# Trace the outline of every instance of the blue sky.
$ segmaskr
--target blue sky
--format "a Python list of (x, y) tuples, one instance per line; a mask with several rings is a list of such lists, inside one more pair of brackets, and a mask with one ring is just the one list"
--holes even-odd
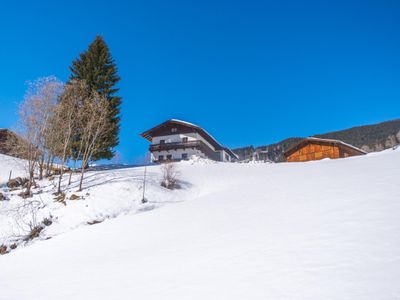
[(62, 80), (68, 79), (70, 62), (79, 55), (98, 34), (103, 35), (118, 66), (121, 78), (119, 95), (123, 96), (121, 142), (118, 148), (125, 162), (131, 163), (145, 155), (149, 143), (140, 137), (139, 133), (169, 118), (180, 118), (202, 126), (225, 145), (231, 147), (268, 144), (292, 136), (306, 136), (400, 117), (400, 1), (372, 1), (183, 1), (115, 1), (16, 1), (3, 4), (0, 13), (0, 38), (0, 102), (1, 106), (0, 127), (12, 127), (16, 121), (17, 104), (24, 96), (26, 81), (53, 74)]

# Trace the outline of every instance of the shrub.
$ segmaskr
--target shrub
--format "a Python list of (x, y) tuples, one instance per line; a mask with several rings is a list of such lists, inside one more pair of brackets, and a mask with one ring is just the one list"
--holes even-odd
[(36, 226), (31, 228), (30, 232), (25, 236), (24, 241), (29, 241), (34, 239), (35, 238), (39, 237), (39, 236), (41, 232), (44, 228), (43, 226), (39, 225)]
[(3, 255), (8, 253), (7, 246), (5, 245), (0, 245), (0, 255)]
[(29, 181), (30, 180), (26, 178), (16, 177), (18, 178), (10, 179), (7, 183), (7, 187), (10, 188), (15, 188), (23, 186), (26, 186)]
[(66, 205), (66, 204), (65, 200), (66, 196), (63, 192), (59, 192), (52, 194), (56, 196), (54, 199), (56, 202), (60, 202), (65, 205)]
[(179, 189), (180, 187), (179, 182), (178, 184), (180, 173), (176, 168), (175, 164), (171, 162), (166, 162), (168, 163), (165, 163), (161, 166), (163, 177), (161, 184), (161, 186), (172, 190), (173, 189)]
[(22, 192), (17, 195), (21, 197), (24, 199), (30, 198), (32, 196), (32, 192), (30, 190), (26, 190)]
[(75, 194), (73, 194), (68, 198), (71, 200), (77, 200), (81, 198), (77, 195)]

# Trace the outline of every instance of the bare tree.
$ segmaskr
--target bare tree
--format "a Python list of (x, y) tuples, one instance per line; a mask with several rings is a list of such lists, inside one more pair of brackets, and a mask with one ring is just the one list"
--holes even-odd
[(108, 133), (111, 128), (109, 121), (109, 104), (107, 99), (95, 91), (90, 91), (90, 93), (79, 108), (78, 114), (79, 122), (79, 147), (78, 156), (81, 162), (81, 174), (79, 186), (79, 191), (81, 191), (85, 171), (95, 152), (103, 146), (99, 143)]
[(59, 158), (61, 167), (60, 168), (60, 175), (58, 179), (58, 185), (57, 192), (61, 193), (61, 184), (64, 171), (64, 167), (72, 155), (72, 142), (74, 135), (76, 135), (81, 122), (79, 119), (80, 115), (79, 112), (87, 96), (87, 88), (84, 82), (74, 80), (65, 86), (55, 113), (52, 122), (53, 133), (51, 147), (52, 151)]
[(161, 186), (165, 187), (169, 189), (175, 189), (180, 188), (180, 186), (178, 182), (179, 181), (180, 173), (177, 169), (175, 164), (172, 162), (166, 162), (161, 165), (162, 175), (162, 179)]
[(52, 154), (50, 150), (49, 143), (52, 139), (54, 132), (51, 130), (50, 123), (53, 118), (58, 101), (59, 96), (62, 91), (63, 85), (58, 79), (53, 76), (40, 78), (31, 84), (32, 86), (31, 97), (35, 100), (38, 111), (37, 115), (39, 127), (38, 129), (39, 133), (38, 137), (39, 158), (38, 162), (39, 174), (39, 180), (42, 180), (45, 162), (48, 157), (51, 161)]
[(29, 182), (25, 194), (31, 195), (31, 187), (35, 182), (35, 171), (39, 169), (39, 178), (41, 180), (46, 163), (46, 174), (48, 174), (55, 157), (60, 166), (60, 175), (58, 179), (58, 192), (61, 192), (61, 184), (65, 165), (71, 157), (76, 161), (81, 161), (81, 176), (78, 190), (82, 190), (82, 186), (85, 170), (92, 158), (93, 154), (104, 146), (100, 142), (112, 127), (109, 123), (109, 104), (106, 98), (95, 91), (91, 91), (84, 80), (72, 80), (63, 90), (61, 83), (53, 77), (45, 77), (33, 82), (20, 107), (20, 136), (24, 143), (15, 143), (12, 150), (18, 153), (18, 156), (25, 158), (28, 163)]
[(43, 167), (45, 158), (48, 154), (46, 144), (47, 143), (49, 123), (55, 110), (59, 93), (62, 87), (61, 82), (51, 75), (50, 77), (45, 77), (29, 83), (29, 88), (22, 103), (19, 108), (19, 139), (15, 139), (12, 152), (18, 156), (27, 159), (29, 182), (24, 195), (30, 195), (31, 191), (31, 187), (35, 184), (34, 177), (37, 167), (39, 170), (39, 180), (43, 175)]

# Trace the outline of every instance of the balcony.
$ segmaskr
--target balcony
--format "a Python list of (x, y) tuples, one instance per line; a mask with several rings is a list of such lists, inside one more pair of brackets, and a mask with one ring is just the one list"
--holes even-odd
[(161, 151), (168, 151), (180, 149), (186, 149), (188, 148), (197, 149), (204, 153), (208, 158), (215, 160), (219, 160), (219, 154), (220, 153), (216, 152), (203, 142), (204, 141), (197, 140), (197, 141), (175, 142), (171, 143), (153, 144), (149, 147), (150, 152)]

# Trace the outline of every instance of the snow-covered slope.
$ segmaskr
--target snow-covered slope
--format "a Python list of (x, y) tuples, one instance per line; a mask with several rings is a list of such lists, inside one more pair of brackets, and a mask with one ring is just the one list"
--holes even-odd
[(184, 191), (168, 191), (158, 186), (160, 172), (157, 166), (149, 168), (150, 179), (146, 195), (151, 203), (144, 206), (139, 205), (142, 168), (103, 171), (89, 173), (89, 195), (85, 200), (71, 201), (54, 212), (59, 220), (47, 229), (47, 235), (60, 233), (71, 222), (78, 225), (85, 220), (86, 204), (89, 220), (98, 214), (123, 211), (124, 215), (93, 226), (82, 226), (45, 241), (39, 241), (0, 257), (0, 299), (14, 300), (35, 299), (302, 299), (396, 299), (400, 297), (400, 149), (360, 157), (293, 164), (202, 164), (178, 163), (182, 179), (186, 182)]
[[(104, 166), (104, 170), (90, 171), (85, 175), (84, 188), (83, 192), (77, 192), (80, 174), (74, 174), (71, 186), (67, 185), (69, 173), (65, 175), (63, 181), (63, 188), (66, 195), (66, 204), (56, 201), (55, 193), (58, 180), (57, 176), (51, 180), (37, 181), (39, 187), (33, 190), (34, 196), (25, 200), (18, 196), (21, 190), (8, 190), (5, 185), (9, 176), (9, 171), (0, 175), (0, 190), (9, 201), (0, 201), (0, 244), (12, 245), (15, 241), (19, 245), (23, 236), (27, 234), (30, 228), (29, 224), (35, 220), (39, 223), (45, 218), (52, 218), (53, 224), (41, 233), (40, 239), (44, 240), (92, 222), (99, 222), (125, 214), (134, 213), (155, 209), (167, 203), (172, 203), (189, 197), (182, 196), (193, 191), (185, 189), (173, 192), (160, 186), (160, 172), (159, 167), (149, 167), (147, 173), (147, 186), (146, 197), (152, 199), (150, 203), (142, 205), (144, 167), (112, 169)], [(2, 170), (8, 170), (13, 166), (13, 175), (22, 177), (26, 175), (25, 167), (26, 163), (22, 160), (3, 155), (0, 159), (0, 166), (6, 166)], [(72, 196), (79, 196), (78, 200), (68, 200)]]
[(26, 166), (24, 162), (25, 161), (20, 160), (20, 159), (9, 156), (8, 155), (0, 154), (0, 185), (1, 185), (5, 184), (8, 180), (11, 172), (12, 177), (24, 176), (25, 173), (26, 175)]

